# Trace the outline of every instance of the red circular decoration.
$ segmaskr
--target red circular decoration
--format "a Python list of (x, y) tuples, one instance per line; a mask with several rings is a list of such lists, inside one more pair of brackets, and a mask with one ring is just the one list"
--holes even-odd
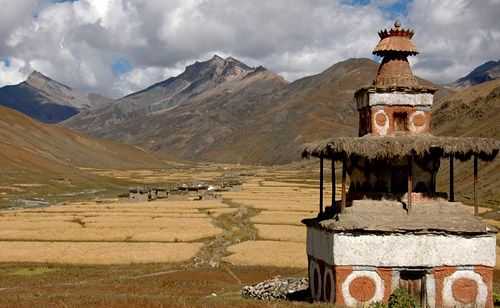
[(418, 114), (413, 117), (413, 122), (415, 126), (423, 126), (425, 123), (425, 116), (421, 114)]
[(475, 280), (464, 278), (459, 278), (453, 282), (452, 287), (452, 293), (454, 298), (459, 301), (466, 304), (475, 302), (478, 292), (478, 286)]
[(387, 117), (386, 115), (382, 113), (378, 113), (375, 118), (376, 123), (380, 126), (384, 126), (385, 125), (387, 121)]
[(349, 286), (349, 291), (352, 297), (361, 302), (365, 302), (371, 299), (375, 294), (376, 290), (376, 286), (375, 282), (371, 278), (364, 276), (353, 279)]

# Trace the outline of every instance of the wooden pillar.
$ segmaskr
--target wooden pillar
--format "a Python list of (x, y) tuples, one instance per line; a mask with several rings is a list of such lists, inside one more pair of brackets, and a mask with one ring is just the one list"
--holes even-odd
[(331, 173), (332, 191), (332, 195), (331, 200), (332, 208), (335, 204), (335, 197), (336, 193), (335, 182), (335, 162), (332, 156), (331, 166), (331, 170), (332, 174)]
[(323, 157), (320, 157), (320, 194), (319, 211), (321, 213), (323, 213)]
[(478, 216), (479, 215), (478, 206), (478, 160), (477, 155), (474, 155), (474, 210), (475, 216)]
[(408, 158), (408, 214), (412, 213), (411, 212), (412, 204), (412, 163), (412, 158), (410, 155)]
[(346, 203), (346, 158), (343, 158), (342, 165), (342, 193), (341, 208), (341, 212), (342, 214), (345, 213)]
[(450, 193), (449, 200), (450, 202), (454, 202), (455, 201), (454, 198), (454, 158), (452, 157), (450, 157), (450, 165), (449, 184), (449, 195)]

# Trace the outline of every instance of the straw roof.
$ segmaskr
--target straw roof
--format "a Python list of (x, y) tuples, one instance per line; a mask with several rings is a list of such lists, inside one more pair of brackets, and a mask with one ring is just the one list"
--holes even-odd
[(468, 160), (474, 155), (484, 161), (490, 161), (494, 159), (498, 153), (500, 148), (500, 141), (495, 139), (464, 137), (440, 137), (429, 135), (395, 136), (386, 136), (380, 137), (367, 135), (362, 137), (337, 137), (328, 139), (315, 143), (311, 143), (305, 144), (302, 155), (305, 159), (311, 156), (337, 160), (341, 160), (346, 157), (356, 156), (370, 160), (400, 158), (411, 156), (422, 156), (429, 155), (443, 157), (453, 157), (463, 161)]

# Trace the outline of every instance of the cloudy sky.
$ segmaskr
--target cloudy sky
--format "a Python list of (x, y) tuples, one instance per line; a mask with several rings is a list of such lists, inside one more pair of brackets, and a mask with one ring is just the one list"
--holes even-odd
[(414, 40), (422, 54), (411, 59), (415, 74), (439, 83), (449, 82), (467, 74), (473, 68), (487, 61), (500, 59), (500, 0), (201, 0), (79, 0), (75, 1), (53, 0), (0, 0), (0, 86), (22, 82), (34, 69), (74, 88), (116, 98), (141, 89), (153, 83), (181, 73), (185, 66), (197, 60), (207, 60), (215, 54), (234, 57), (252, 66), (262, 65), (280, 74), (290, 81), (322, 71), (337, 62), (355, 57), (371, 57), (371, 51), (378, 41), (377, 30), (392, 26), (396, 18), (401, 19), (403, 26), (415, 29)]

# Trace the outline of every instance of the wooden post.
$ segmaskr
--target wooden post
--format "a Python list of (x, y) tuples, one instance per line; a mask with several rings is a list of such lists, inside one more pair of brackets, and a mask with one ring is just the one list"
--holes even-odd
[(319, 208), (320, 213), (323, 213), (323, 157), (320, 157), (320, 200), (319, 204), (320, 210)]
[(412, 158), (410, 155), (408, 158), (408, 214), (412, 213), (411, 212), (412, 204)]
[(345, 213), (346, 203), (346, 158), (343, 158), (342, 165), (342, 193), (341, 208), (341, 212), (342, 214)]
[(452, 157), (450, 157), (450, 163), (449, 186), (449, 192), (450, 196), (449, 200), (450, 202), (454, 202), (454, 158)]
[(478, 206), (478, 162), (477, 155), (474, 155), (474, 212), (475, 216), (478, 216), (479, 215)]
[(331, 202), (333, 208), (335, 204), (336, 187), (335, 186), (335, 162), (332, 156), (331, 167), (332, 176), (331, 174), (332, 189), (332, 193)]

